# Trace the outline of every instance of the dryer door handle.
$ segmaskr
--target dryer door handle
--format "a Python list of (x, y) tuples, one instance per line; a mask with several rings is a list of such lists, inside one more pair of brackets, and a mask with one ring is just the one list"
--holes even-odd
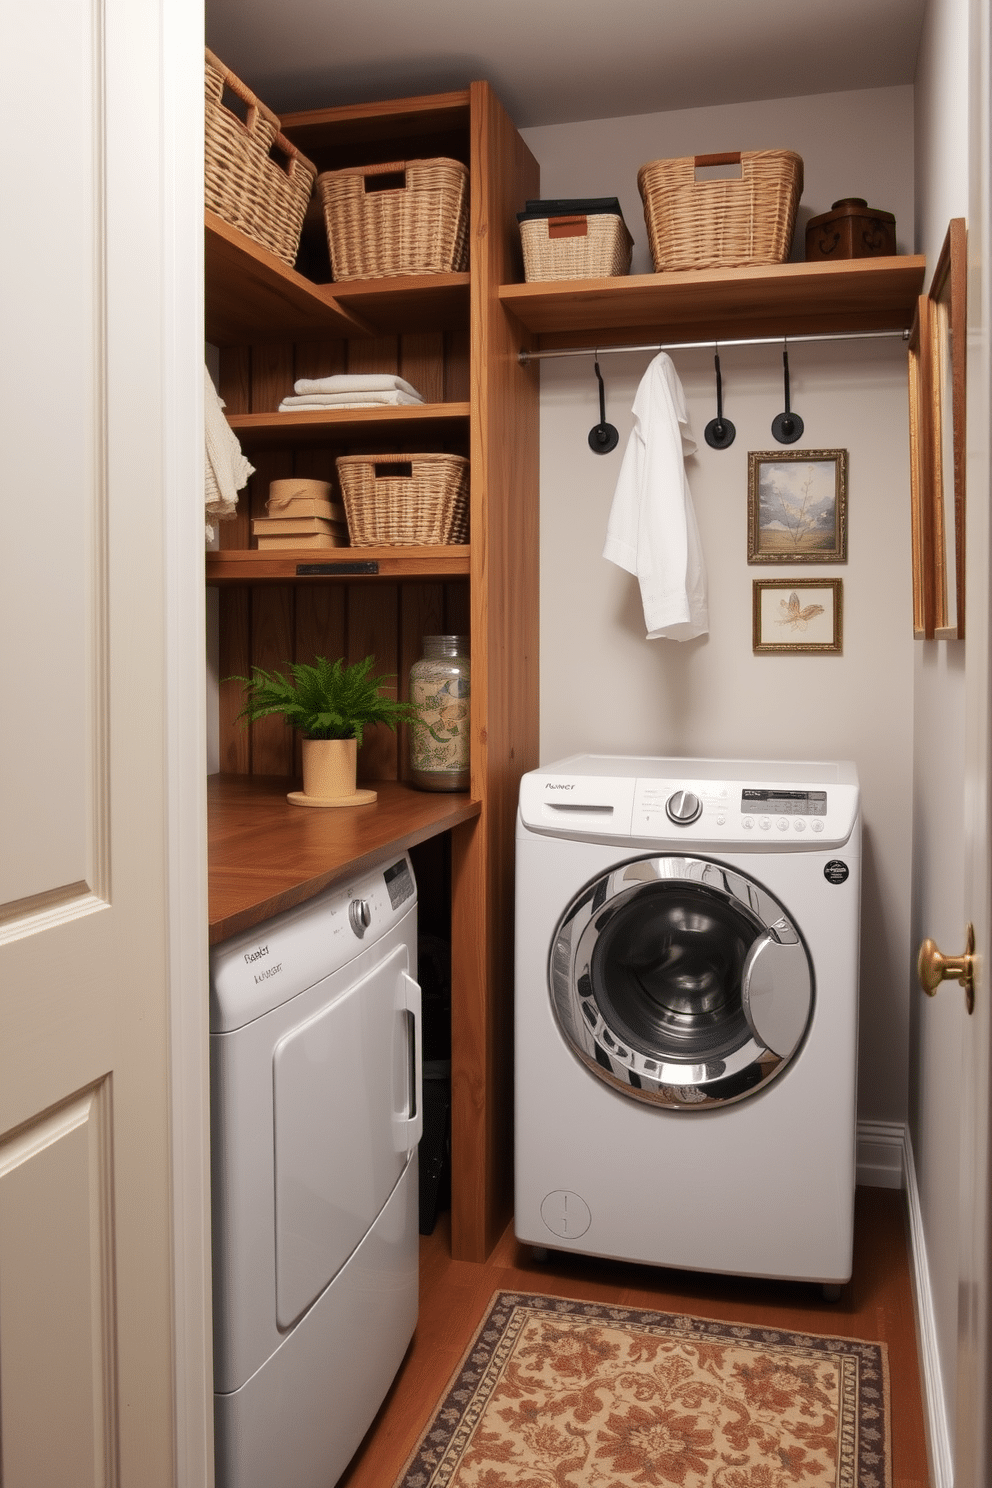
[(421, 1138), (423, 1129), (422, 1044), (422, 996), (420, 984), (404, 970), (399, 975), (399, 1007), (407, 1026), (407, 1086), (409, 1109), (407, 1116), (397, 1116), (397, 1148), (410, 1153), (415, 1149)]

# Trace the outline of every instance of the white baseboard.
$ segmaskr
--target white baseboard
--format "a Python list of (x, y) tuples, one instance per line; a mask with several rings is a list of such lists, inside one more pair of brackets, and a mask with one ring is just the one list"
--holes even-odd
[(900, 1187), (904, 1190), (909, 1232), (910, 1263), (913, 1287), (931, 1482), (933, 1488), (953, 1488), (953, 1460), (937, 1342), (937, 1331), (919, 1192), (909, 1130), (904, 1123), (859, 1122), (857, 1134), (857, 1182), (866, 1186)]
[(857, 1127), (856, 1182), (863, 1186), (891, 1188), (903, 1188), (907, 1131), (903, 1123), (860, 1121)]

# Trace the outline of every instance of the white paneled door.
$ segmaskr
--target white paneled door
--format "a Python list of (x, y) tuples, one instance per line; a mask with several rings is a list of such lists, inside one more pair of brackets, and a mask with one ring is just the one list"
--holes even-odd
[[(203, 521), (196, 518), (195, 353), (199, 302), (195, 216), (182, 223), (197, 195), (201, 100), (188, 124), (179, 120), (177, 100), (199, 81), (202, 16), (184, 0), (52, 0), (7, 11), (0, 57), (0, 112), (7, 149), (0, 242), (0, 556), (0, 1466), (3, 1488), (80, 1488), (113, 1483), (143, 1488), (209, 1478), (203, 1131), (203, 1079), (196, 1052), (205, 1024), (200, 794), (202, 714), (195, 687), (202, 644), (181, 655), (199, 611), (175, 619), (177, 586)], [(175, 1093), (185, 1088), (192, 1124), (179, 1118)], [(185, 877), (177, 872), (178, 843), (191, 844)], [(192, 705), (185, 721), (174, 708), (184, 686)], [(178, 141), (192, 138), (187, 182)]]
[(989, 570), (992, 557), (990, 430), (992, 426), (992, 176), (992, 34), (987, 0), (970, 0), (970, 60), (967, 417), (967, 638), (965, 642), (965, 703), (964, 920), (974, 923), (977, 956), (975, 1009), (964, 1031), (960, 1111), (961, 1115), (957, 1381), (953, 1483), (963, 1488), (992, 1481), (992, 1216), (992, 796), (992, 589)]

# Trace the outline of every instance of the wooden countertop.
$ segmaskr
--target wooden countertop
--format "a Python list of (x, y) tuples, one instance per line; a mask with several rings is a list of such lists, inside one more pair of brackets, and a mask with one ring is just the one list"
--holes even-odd
[(395, 781), (371, 782), (379, 797), (374, 804), (349, 808), (310, 809), (290, 804), (285, 797), (295, 783), (280, 777), (217, 775), (208, 778), (209, 940), (213, 945), (321, 892), (328, 885), (479, 815), (482, 806), (466, 794), (421, 792)]

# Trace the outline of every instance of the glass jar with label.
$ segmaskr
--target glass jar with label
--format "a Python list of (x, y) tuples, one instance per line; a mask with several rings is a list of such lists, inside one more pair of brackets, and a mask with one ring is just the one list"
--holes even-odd
[(470, 662), (468, 637), (453, 635), (423, 636), (423, 654), (410, 671), (410, 700), (417, 710), (418, 718), (410, 725), (410, 783), (422, 789), (438, 791), (460, 791), (469, 789)]

